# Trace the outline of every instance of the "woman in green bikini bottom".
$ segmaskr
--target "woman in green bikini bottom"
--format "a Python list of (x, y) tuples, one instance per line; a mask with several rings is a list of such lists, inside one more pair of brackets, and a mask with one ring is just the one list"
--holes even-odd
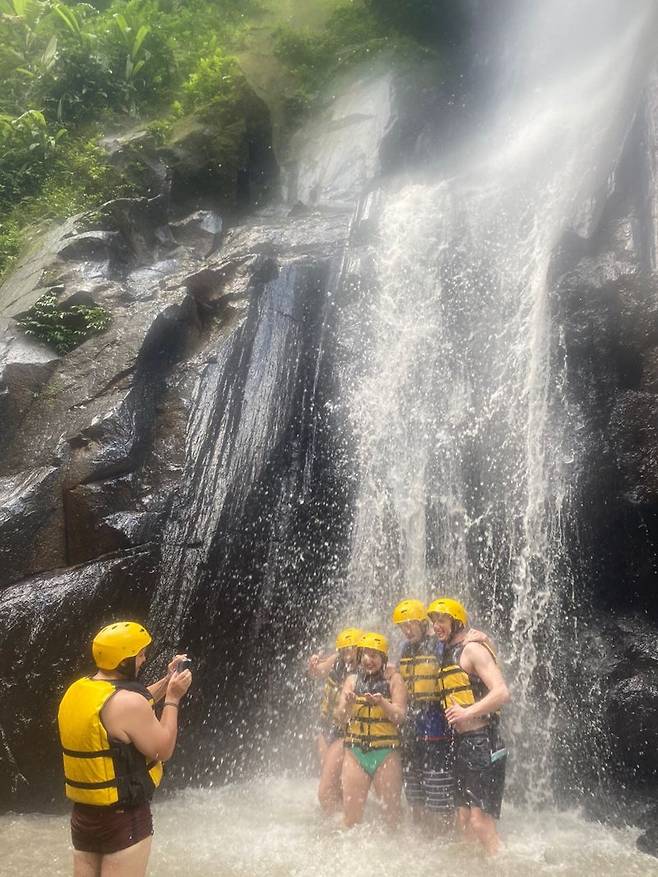
[(399, 727), (405, 719), (407, 700), (406, 687), (399, 673), (385, 674), (388, 651), (388, 643), (385, 637), (376, 633), (365, 633), (359, 642), (359, 665), (357, 673), (349, 676), (345, 682), (336, 714), (348, 720), (342, 774), (344, 823), (347, 828), (361, 822), (370, 786), (373, 782), (383, 808), (387, 824), (393, 828), (397, 826), (400, 818), (400, 801), (402, 785), (402, 771), (398, 749), (400, 744)]

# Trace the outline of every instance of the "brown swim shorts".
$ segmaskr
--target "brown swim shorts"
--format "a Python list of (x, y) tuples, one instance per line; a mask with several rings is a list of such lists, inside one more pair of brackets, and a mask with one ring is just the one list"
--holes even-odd
[(149, 802), (136, 807), (122, 810), (78, 804), (74, 804), (71, 820), (71, 831), (72, 843), (75, 850), (106, 855), (114, 853), (136, 844), (153, 834), (153, 824)]

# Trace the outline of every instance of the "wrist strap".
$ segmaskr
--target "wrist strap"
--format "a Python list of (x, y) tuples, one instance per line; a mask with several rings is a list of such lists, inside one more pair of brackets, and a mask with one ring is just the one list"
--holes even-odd
[(179, 704), (174, 702), (169, 701), (165, 701), (164, 703), (164, 707), (169, 706), (171, 706), (177, 709), (179, 708)]

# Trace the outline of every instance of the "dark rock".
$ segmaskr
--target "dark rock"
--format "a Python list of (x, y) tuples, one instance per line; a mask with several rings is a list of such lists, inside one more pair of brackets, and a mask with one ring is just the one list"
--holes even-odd
[(218, 248), (223, 226), (222, 219), (219, 213), (209, 210), (199, 210), (180, 220), (171, 223), (171, 228), (173, 235), (177, 242), (194, 251), (200, 256), (205, 257)]
[(119, 238), (118, 232), (114, 231), (98, 231), (84, 232), (67, 237), (58, 251), (58, 256), (65, 260), (75, 260), (98, 262), (105, 262), (109, 264), (110, 260), (114, 256)]
[(123, 198), (107, 202), (100, 208), (105, 222), (109, 222), (121, 234), (130, 263), (134, 265), (146, 265), (158, 260), (161, 256), (172, 250), (176, 244), (168, 224), (168, 200), (164, 195), (149, 198)]
[(64, 501), (66, 515), (67, 537), (67, 558), (69, 564), (79, 564), (135, 544), (125, 537), (120, 530), (107, 524), (106, 518), (115, 510), (130, 508), (136, 502), (134, 478), (130, 475), (124, 477), (86, 484), (78, 484), (64, 493)]
[(0, 480), (0, 588), (5, 587), (14, 581), (42, 570), (64, 565), (66, 561), (66, 553), (63, 511), (61, 497), (61, 474), (55, 466), (31, 469)]
[(93, 636), (106, 622), (123, 617), (144, 619), (157, 574), (158, 554), (154, 546), (146, 546), (107, 559), (18, 582), (0, 594), (0, 652), (3, 658), (3, 708), (0, 723), (0, 806), (32, 808), (64, 800), (61, 762), (56, 729), (57, 705), (67, 684), (91, 669), (90, 643)]
[(23, 416), (55, 369), (60, 357), (45, 345), (27, 336), (15, 335), (7, 333), (0, 337), (0, 455), (4, 454), (13, 434), (20, 426)]
[(100, 145), (106, 152), (111, 163), (124, 172), (126, 176), (142, 189), (147, 189), (151, 195), (169, 194), (170, 182), (170, 170), (160, 155), (153, 134), (143, 127), (138, 126), (107, 135), (100, 140)]
[[(271, 120), (266, 105), (244, 81), (240, 101), (221, 122), (209, 122), (199, 116), (191, 115), (178, 120), (173, 127), (168, 141), (160, 150), (161, 157), (171, 169), (172, 180), (171, 193), (172, 203), (186, 210), (202, 208), (215, 209), (219, 204), (243, 210), (259, 206), (266, 200), (277, 177), (278, 172), (272, 148)], [(220, 125), (224, 136), (217, 136)]]
[(643, 505), (658, 505), (658, 395), (628, 390), (617, 397), (610, 421), (610, 438), (613, 443), (619, 469), (623, 482), (624, 495), (632, 503)]
[(52, 265), (58, 261), (58, 254), (67, 239), (76, 231), (80, 216), (78, 215), (56, 225), (36, 236), (19, 257), (18, 261), (0, 287), (0, 319), (4, 320), (26, 311), (53, 285), (53, 281), (44, 275), (52, 272)]

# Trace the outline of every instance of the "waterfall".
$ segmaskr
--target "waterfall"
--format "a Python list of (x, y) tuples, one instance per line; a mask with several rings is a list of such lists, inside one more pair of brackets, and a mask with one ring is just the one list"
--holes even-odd
[(495, 114), (483, 117), (477, 131), (464, 143), (450, 175), (399, 181), (383, 194), (373, 257), (377, 280), (362, 296), (363, 319), (356, 333), (359, 362), (345, 369), (343, 387), (356, 447), (358, 486), (349, 560), (350, 604), (358, 617), (374, 619), (372, 607), (389, 607), (402, 597), (458, 596), (471, 608), (475, 624), (493, 632), (514, 694), (506, 733), (512, 738), (517, 791), (536, 802), (550, 798), (550, 752), (558, 721), (560, 644), (575, 632), (572, 596), (579, 575), (567, 548), (566, 534), (573, 525), (583, 431), (579, 410), (564, 394), (566, 359), (550, 281), (554, 255), (567, 229), (586, 237), (596, 218), (597, 198), (612, 171), (637, 107), (639, 75), (645, 75), (656, 14), (652, 0), (633, 3), (551, 0), (521, 14), (511, 36), (517, 61), (500, 79)]

